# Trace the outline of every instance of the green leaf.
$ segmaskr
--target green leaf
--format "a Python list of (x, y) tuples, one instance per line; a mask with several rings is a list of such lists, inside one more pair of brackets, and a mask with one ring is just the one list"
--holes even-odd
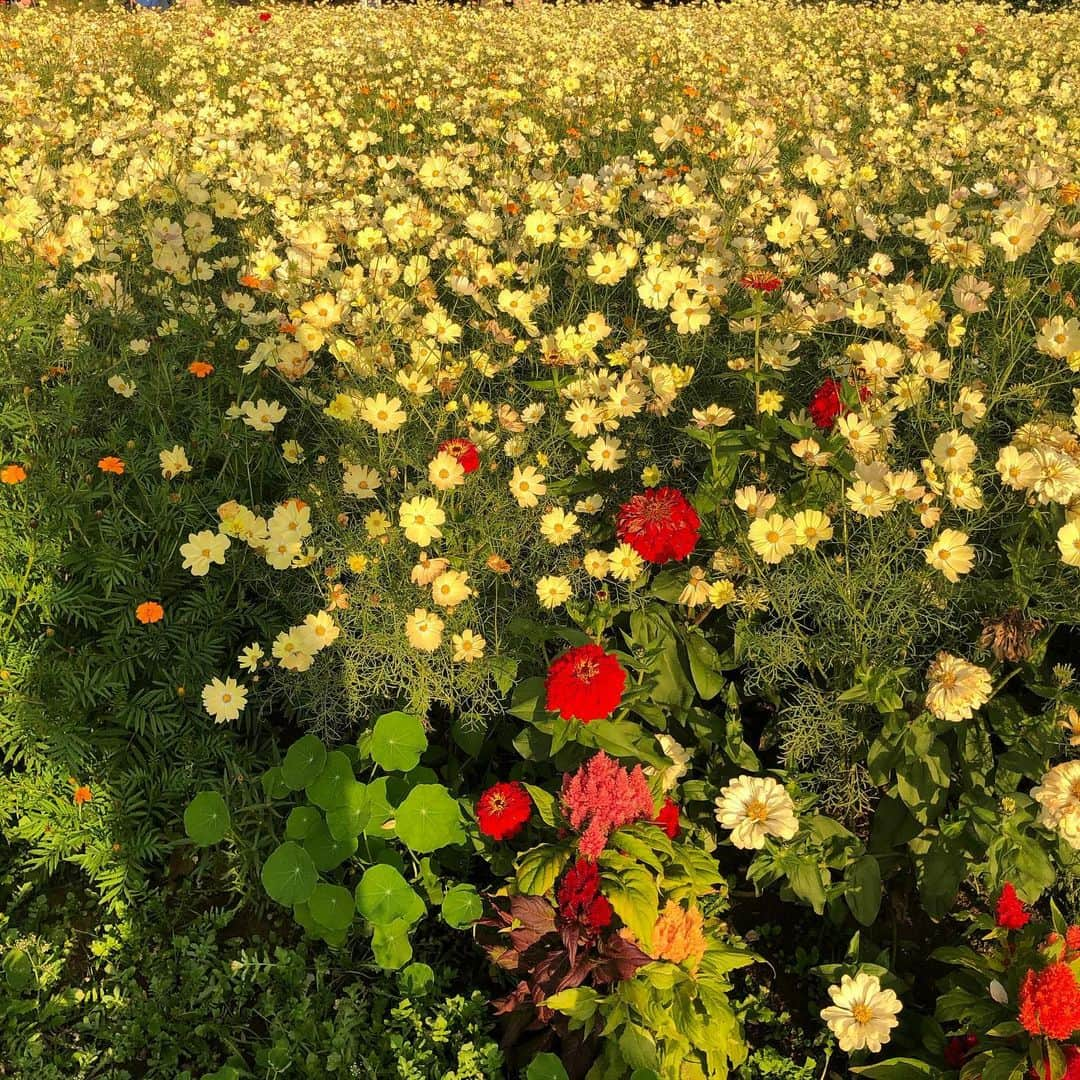
[(222, 796), (218, 792), (204, 791), (195, 796), (186, 809), (183, 817), (186, 835), (198, 846), (208, 846), (219, 842), (223, 839), (231, 824), (230, 812)]
[(327, 872), (341, 865), (357, 851), (358, 843), (356, 836), (348, 836), (342, 840), (335, 839), (331, 834), (326, 823), (321, 819), (312, 827), (303, 840), (303, 847), (311, 857), (317, 869), (321, 872)]
[(427, 853), (465, 840), (465, 834), (462, 827), (460, 806), (452, 797), (444, 786), (436, 784), (422, 784), (415, 787), (397, 809), (395, 826), (398, 837), (414, 852)]
[(319, 777), (326, 763), (327, 751), (322, 741), (314, 734), (307, 734), (292, 744), (287, 752), (281, 767), (283, 779), (291, 790), (299, 790), (307, 787)]
[(866, 855), (851, 862), (845, 871), (845, 880), (846, 884), (845, 899), (856, 920), (863, 926), (869, 927), (875, 922), (881, 905), (881, 873), (878, 861), (873, 855)]
[(604, 872), (603, 877), (604, 886), (602, 891), (623, 923), (633, 932), (643, 950), (647, 951), (651, 946), (651, 935), (658, 916), (659, 900), (656, 881), (652, 875), (642, 867), (632, 865), (616, 872)]
[(375, 925), (372, 939), (372, 943), (375, 959), (379, 966), (387, 970), (395, 970), (404, 966), (412, 958), (412, 947), (408, 937), (408, 924), (402, 919), (386, 924)]
[(280, 766), (275, 766), (262, 773), (261, 783), (266, 796), (271, 799), (278, 799), (286, 797), (291, 792), (284, 780)]
[(724, 688), (725, 681), (721, 673), (721, 660), (720, 655), (699, 630), (686, 631), (684, 637), (693, 681), (699, 695), (705, 701), (711, 700)]
[(483, 904), (475, 887), (470, 884), (459, 884), (447, 891), (442, 900), (442, 915), (447, 924), (456, 929), (464, 929), (476, 922), (483, 913)]
[(385, 864), (376, 864), (366, 870), (355, 891), (355, 905), (362, 916), (375, 926), (402, 922), (407, 926), (419, 920), (427, 912), (424, 903), (396, 868)]
[(434, 984), (434, 971), (428, 964), (420, 962), (414, 962), (403, 970), (400, 977), (402, 986), (410, 996), (418, 996), (427, 993)]
[(544, 1001), (545, 1007), (556, 1010), (580, 1022), (586, 1022), (594, 1016), (603, 997), (596, 989), (580, 986), (564, 990), (548, 997)]
[(875, 1080), (921, 1080), (921, 1078), (934, 1077), (940, 1073), (940, 1069), (913, 1058), (895, 1058), (865, 1066), (851, 1068), (851, 1072)]
[(543, 895), (551, 889), (569, 858), (569, 850), (562, 845), (541, 844), (524, 852), (518, 861), (516, 879), (519, 890), (524, 894), (535, 895)]
[(269, 857), (262, 867), (261, 879), (266, 892), (277, 902), (289, 907), (309, 899), (317, 882), (317, 871), (311, 856), (298, 843), (287, 841), (279, 846)]
[(343, 930), (351, 924), (356, 910), (353, 894), (342, 886), (320, 882), (315, 887), (308, 901), (308, 906), (311, 914), (320, 924), (333, 930)]
[(349, 786), (356, 782), (351, 763), (348, 757), (341, 751), (333, 751), (326, 755), (325, 763), (317, 778), (307, 786), (306, 793), (309, 800), (324, 810), (331, 810), (344, 804)]
[(345, 786), (342, 804), (326, 812), (326, 822), (329, 833), (335, 840), (342, 841), (359, 836), (366, 828), (370, 822), (372, 814), (372, 802), (368, 786), (357, 782)]
[(409, 772), (419, 764), (420, 758), (429, 745), (422, 720), (414, 715), (399, 711), (382, 714), (375, 722), (370, 741), (370, 753), (376, 764), (386, 771)]
[(304, 805), (294, 808), (289, 814), (286, 824), (286, 838), (292, 840), (302, 840), (321, 823), (322, 817), (316, 808)]
[(27, 952), (21, 948), (15, 947), (6, 952), (3, 958), (2, 965), (6, 981), (10, 989), (17, 993), (36, 986), (37, 980), (31, 959)]
[(544, 789), (534, 785), (524, 784), (542, 821), (550, 827), (556, 827), (556, 804), (554, 796)]
[(568, 1073), (558, 1057), (553, 1054), (547, 1052), (536, 1055), (530, 1063), (525, 1074), (526, 1080), (569, 1080)]

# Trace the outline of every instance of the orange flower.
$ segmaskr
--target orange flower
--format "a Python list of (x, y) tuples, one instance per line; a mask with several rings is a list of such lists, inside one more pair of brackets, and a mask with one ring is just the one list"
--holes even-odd
[(694, 971), (700, 963), (706, 947), (706, 941), (703, 931), (703, 915), (695, 906), (685, 911), (678, 902), (668, 901), (653, 927), (652, 940), (652, 954), (657, 958), (677, 964), (687, 963), (689, 970)]
[(139, 622), (145, 625), (158, 622), (164, 617), (164, 609), (159, 603), (152, 601), (147, 601), (140, 604), (136, 609), (136, 617)]
[(105, 473), (111, 473), (117, 475), (122, 475), (125, 471), (125, 467), (124, 463), (120, 458), (113, 456), (107, 456), (100, 459), (98, 463), (98, 468)]
[(27, 474), (25, 469), (21, 466), (17, 464), (8, 464), (0, 472), (0, 482), (9, 485), (16, 485), (26, 480)]
[(215, 370), (213, 365), (204, 361), (197, 360), (188, 365), (188, 371), (197, 378), (202, 379), (207, 377)]
[(73, 795), (73, 801), (76, 806), (81, 806), (92, 801), (93, 796), (91, 789), (88, 785), (78, 785), (77, 781)]

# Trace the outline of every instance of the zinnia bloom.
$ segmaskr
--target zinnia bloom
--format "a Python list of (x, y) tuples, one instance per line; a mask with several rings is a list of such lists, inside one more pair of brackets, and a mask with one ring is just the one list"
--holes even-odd
[(7, 464), (0, 472), (0, 482), (9, 485), (15, 485), (21, 483), (26, 480), (27, 475), (26, 471), (21, 465), (15, 464)]
[(1056, 830), (1075, 849), (1080, 849), (1080, 758), (1058, 764), (1044, 775), (1039, 785), (1030, 791), (1032, 798), (1040, 804), (1039, 824), (1046, 828)]
[(107, 456), (100, 459), (97, 464), (99, 469), (103, 472), (118, 475), (122, 475), (125, 470), (125, 464), (120, 458), (113, 456)]
[[(831, 378), (827, 378), (812, 395), (808, 405), (808, 410), (813, 421), (820, 430), (829, 431), (845, 407), (841, 397), (841, 383)], [(861, 387), (859, 391), (860, 400), (866, 401), (870, 395), (869, 387)]]
[(531, 815), (532, 803), (524, 787), (517, 781), (495, 783), (481, 795), (477, 803), (477, 816), (480, 829), (485, 836), (497, 841), (509, 839), (521, 832)]
[(616, 533), (619, 540), (628, 544), (647, 562), (658, 564), (686, 558), (695, 547), (700, 535), (700, 520), (695, 510), (678, 489), (664, 487), (646, 491), (633, 497), (619, 509), (616, 520)]
[(783, 283), (781, 279), (768, 271), (760, 270), (752, 270), (741, 278), (739, 284), (745, 289), (758, 291), (769, 294), (780, 288)]
[(630, 772), (601, 751), (585, 762), (576, 773), (564, 777), (561, 796), (562, 809), (573, 829), (582, 833), (579, 845), (581, 855), (595, 859), (603, 851), (610, 833), (623, 826), (642, 819), (652, 820), (656, 812), (652, 796), (640, 764)]
[(140, 623), (144, 624), (156, 623), (162, 619), (164, 615), (164, 609), (159, 603), (152, 601), (146, 601), (136, 607), (136, 618)]
[(670, 797), (666, 797), (664, 804), (654, 820), (654, 824), (658, 825), (666, 834), (669, 838), (674, 839), (678, 837), (680, 831), (678, 806)]
[(1080, 1027), (1080, 988), (1070, 967), (1060, 961), (1038, 971), (1031, 969), (1025, 975), (1019, 994), (1019, 1021), (1031, 1035), (1063, 1040), (1069, 1039)]
[(547, 710), (558, 713), (563, 720), (577, 719), (587, 723), (594, 720), (609, 718), (619, 705), (626, 682), (626, 673), (617, 659), (594, 643), (570, 649), (552, 662), (545, 681)]
[(891, 1039), (891, 1031), (898, 1023), (896, 1016), (903, 1008), (893, 990), (883, 990), (877, 977), (860, 972), (854, 979), (848, 975), (843, 976), (841, 984), (828, 988), (833, 1005), (822, 1010), (820, 1015), (837, 1038), (841, 1050), (848, 1054), (865, 1048), (876, 1054)]
[(795, 836), (799, 827), (792, 799), (782, 785), (772, 778), (743, 775), (722, 789), (720, 797), (716, 798), (716, 818), (723, 827), (733, 830), (731, 840), (736, 848), (757, 850), (763, 847), (767, 836), (775, 836), (786, 841)]
[(989, 699), (992, 687), (991, 675), (987, 670), (943, 651), (937, 655), (927, 674), (929, 685), (926, 697), (926, 706), (936, 718), (953, 722), (970, 719)]
[(466, 474), (470, 474), (479, 468), (479, 450), (470, 440), (458, 437), (445, 441), (438, 446), (438, 452), (447, 453), (456, 458)]
[(1020, 900), (1012, 883), (1007, 881), (997, 902), (996, 913), (997, 926), (1011, 930), (1022, 929), (1030, 920), (1031, 916)]
[(597, 863), (588, 859), (579, 858), (566, 873), (556, 893), (560, 916), (566, 921), (580, 923), (588, 932), (595, 933), (607, 927), (612, 922), (613, 910), (608, 900), (599, 893), (600, 878)]

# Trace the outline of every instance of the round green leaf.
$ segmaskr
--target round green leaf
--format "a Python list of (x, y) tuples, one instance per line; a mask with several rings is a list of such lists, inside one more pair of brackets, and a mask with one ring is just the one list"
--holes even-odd
[(370, 740), (370, 752), (375, 762), (386, 771), (408, 772), (415, 768), (428, 744), (422, 721), (418, 717), (398, 711), (381, 715), (375, 723)]
[(299, 790), (313, 783), (320, 775), (326, 763), (327, 752), (321, 740), (313, 734), (307, 734), (292, 744), (287, 752), (281, 768), (284, 781), (293, 790)]
[(321, 816), (315, 808), (308, 806), (295, 807), (290, 813), (286, 823), (286, 837), (291, 840), (302, 840), (314, 829), (318, 826), (321, 820)]
[(184, 813), (184, 822), (186, 834), (199, 846), (207, 846), (220, 842), (224, 837), (231, 824), (230, 814), (227, 805), (221, 795), (215, 792), (206, 791), (198, 794), (189, 804)]
[(475, 887), (470, 884), (460, 884), (450, 889), (444, 896), (442, 907), (442, 915), (447, 924), (456, 929), (465, 929), (481, 917), (483, 910), (483, 904)]
[(406, 967), (401, 974), (401, 984), (411, 998), (425, 993), (434, 985), (434, 971), (427, 963), (415, 962)]
[(344, 840), (357, 837), (362, 833), (370, 820), (371, 812), (371, 802), (366, 785), (356, 782), (345, 787), (343, 804), (326, 812), (326, 820), (330, 835), (337, 840)]
[(16, 993), (35, 985), (37, 981), (31, 959), (26, 951), (20, 948), (13, 948), (4, 955), (2, 965), (6, 981), (10, 989)]
[(397, 809), (395, 826), (397, 834), (406, 845), (415, 852), (430, 852), (449, 845), (464, 842), (465, 836), (461, 823), (460, 807), (444, 786), (435, 784), (424, 784), (416, 786)]
[(402, 920), (396, 920), (388, 925), (375, 925), (372, 941), (373, 950), (376, 961), (383, 969), (393, 970), (400, 968), (412, 958), (412, 948), (408, 936), (408, 925)]
[(554, 1054), (546, 1052), (539, 1054), (533, 1058), (526, 1071), (526, 1080), (568, 1080), (568, 1075), (565, 1068), (559, 1058)]
[(289, 793), (290, 789), (284, 780), (280, 766), (274, 766), (262, 774), (261, 783), (267, 797), (273, 799), (285, 798)]
[(311, 856), (297, 843), (288, 840), (274, 851), (263, 865), (261, 879), (264, 887), (271, 898), (284, 905), (290, 906), (309, 900), (317, 880), (317, 871)]
[(369, 922), (376, 926), (400, 922), (410, 926), (425, 914), (426, 909), (422, 899), (394, 867), (377, 863), (366, 870), (355, 891), (356, 908)]
[(311, 914), (318, 923), (331, 930), (344, 930), (349, 926), (355, 916), (355, 905), (352, 893), (342, 886), (320, 882), (315, 887), (308, 901), (308, 907)]
[(303, 842), (303, 847), (311, 857), (318, 871), (326, 872), (339, 866), (357, 850), (358, 842), (356, 836), (349, 836), (342, 840), (337, 840), (331, 835), (325, 822), (320, 815), (318, 821), (307, 834)]
[(355, 783), (355, 779), (350, 761), (346, 755), (340, 751), (333, 751), (326, 755), (325, 763), (316, 779), (309, 784), (306, 789), (307, 796), (310, 801), (324, 810), (334, 809), (344, 804), (350, 784)]

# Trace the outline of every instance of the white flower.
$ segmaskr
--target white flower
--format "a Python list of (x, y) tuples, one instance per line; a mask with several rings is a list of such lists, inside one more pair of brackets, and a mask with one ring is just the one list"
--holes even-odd
[(828, 988), (833, 1004), (822, 1010), (820, 1014), (837, 1039), (841, 1050), (848, 1054), (865, 1048), (876, 1054), (890, 1039), (892, 1030), (898, 1023), (896, 1016), (902, 1009), (902, 1004), (892, 990), (883, 990), (876, 976), (860, 973), (854, 978), (846, 974), (839, 984)]
[(366, 466), (355, 464), (345, 464), (343, 478), (343, 489), (345, 493), (361, 499), (370, 499), (375, 497), (375, 492), (381, 485), (381, 481), (378, 471)]
[(188, 542), (181, 546), (180, 553), (183, 557), (183, 568), (190, 570), (193, 576), (205, 576), (209, 571), (211, 564), (224, 565), (225, 559), (224, 554), (231, 544), (228, 536), (208, 530), (189, 534)]
[(926, 696), (926, 706), (937, 718), (952, 722), (971, 719), (975, 712), (989, 700), (992, 684), (990, 671), (943, 651), (937, 655), (927, 674), (929, 686)]
[(257, 402), (245, 401), (238, 408), (245, 424), (257, 431), (264, 432), (272, 431), (275, 425), (283, 420), (288, 411), (276, 401), (268, 403), (265, 399), (259, 398)]
[(132, 380), (130, 382), (119, 375), (113, 375), (107, 381), (108, 386), (117, 394), (125, 398), (130, 398), (135, 394), (137, 389), (136, 385)]
[(435, 458), (430, 462), (428, 472), (430, 481), (436, 489), (442, 491), (454, 489), (464, 483), (465, 472), (463, 466), (455, 456), (445, 451), (437, 454)]
[(772, 778), (742, 775), (721, 790), (721, 795), (716, 800), (716, 819), (725, 828), (732, 830), (731, 841), (734, 846), (741, 849), (762, 849), (767, 836), (773, 836), (786, 840), (795, 836), (799, 827), (792, 799), (782, 785)]
[(444, 626), (442, 619), (422, 608), (417, 608), (406, 618), (406, 636), (410, 645), (419, 651), (426, 652), (433, 652), (441, 645)]
[(247, 689), (230, 677), (223, 681), (215, 677), (202, 690), (202, 702), (207, 712), (218, 724), (238, 719), (246, 704), (247, 696)]
[(539, 501), (539, 497), (545, 494), (547, 490), (544, 476), (532, 465), (524, 468), (516, 467), (509, 482), (509, 489), (520, 507), (524, 509), (536, 507)]
[(187, 458), (185, 448), (178, 444), (170, 450), (162, 450), (159, 454), (159, 460), (163, 479), (170, 480), (181, 474), (192, 472), (192, 467)]
[(434, 499), (428, 496), (418, 496), (402, 503), (399, 510), (399, 520), (407, 538), (422, 547), (426, 547), (435, 539), (443, 537), (439, 527), (445, 522), (445, 515)]
[(1039, 824), (1046, 828), (1056, 830), (1073, 849), (1080, 849), (1080, 760), (1070, 760), (1057, 765), (1042, 777), (1040, 784), (1031, 791), (1032, 798), (1040, 804)]

